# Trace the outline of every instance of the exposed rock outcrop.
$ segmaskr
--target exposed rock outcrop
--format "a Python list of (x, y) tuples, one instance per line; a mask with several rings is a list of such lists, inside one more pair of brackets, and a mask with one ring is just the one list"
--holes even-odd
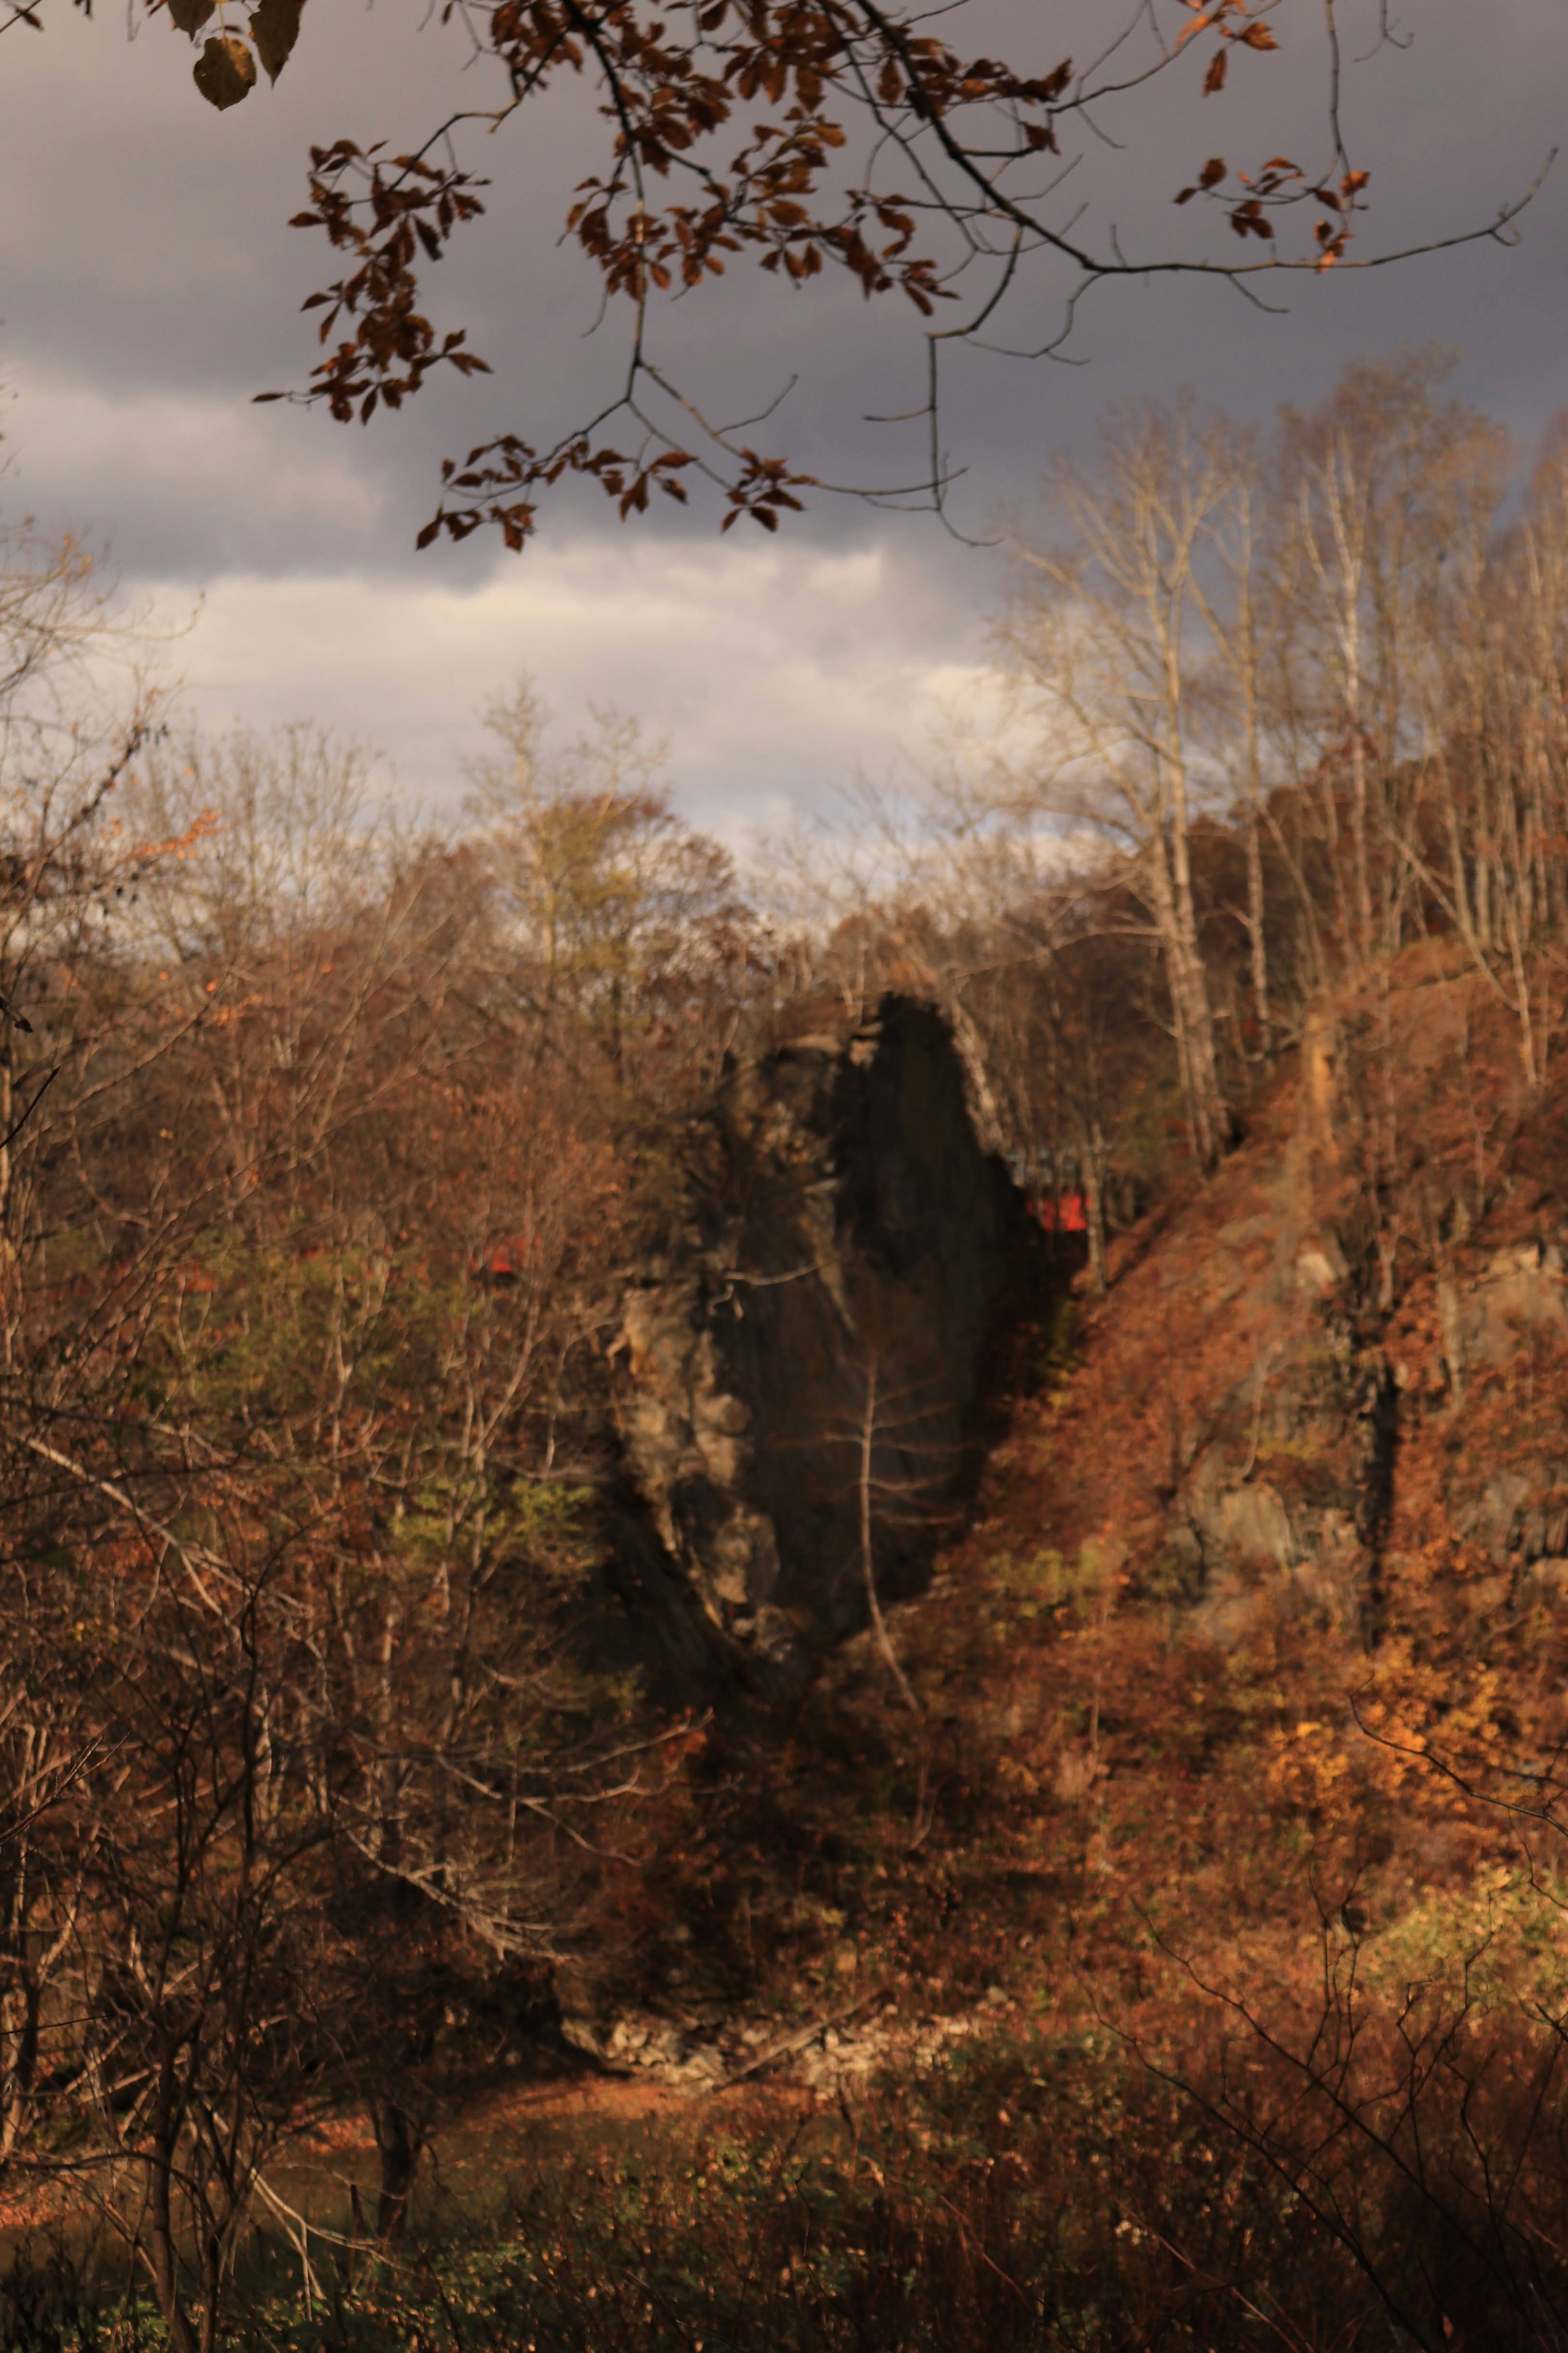
[(1222, 1644), (1246, 1638), (1257, 1623), (1285, 1607), (1352, 1632), (1369, 1632), (1374, 1610), (1378, 1550), (1390, 1501), (1397, 1402), (1392, 1371), (1357, 1310), (1355, 1272), (1327, 1208), (1340, 1187), (1333, 1054), (1322, 1025), (1309, 1028), (1293, 1127), (1278, 1159), (1245, 1185), (1239, 1166), (1227, 1173), (1225, 1190), (1252, 1197), (1250, 1214), (1218, 1216), (1207, 1229), (1197, 1216), (1162, 1256), (1160, 1288), (1194, 1285), (1199, 1296), (1183, 1302), (1187, 1326), (1203, 1332), (1206, 1396), (1191, 1386), (1168, 1482), (1164, 1580), (1194, 1605), (1197, 1627)]
[[(1084, 1538), (1127, 1537), (1133, 1584), (1190, 1610), (1186, 1624), (1224, 1647), (1242, 1646), (1296, 1619), (1373, 1649), (1422, 1594), (1490, 1620), (1568, 1603), (1568, 1228), (1563, 1218), (1559, 1107), (1514, 1096), (1506, 1065), (1452, 1068), (1436, 1058), (1453, 1032), (1448, 1002), (1411, 988), (1387, 1016), (1399, 1050), (1376, 1065), (1374, 1088), (1321, 1013), (1306, 1022), (1297, 1071), (1258, 1111), (1247, 1144), (1125, 1252), (1079, 1393), (1105, 1434), (1106, 1474), (1073, 1475)], [(1483, 1127), (1498, 1139), (1484, 1166), (1472, 1156)], [(1495, 1089), (1484, 1122), (1466, 1089)]]
[(981, 1150), (970, 1115), (960, 1059), (938, 1014), (893, 997), (858, 1026), (830, 1011), (731, 1070), (689, 1176), (680, 1229), (665, 1259), (628, 1291), (616, 1360), (623, 1461), (656, 1532), (661, 1559), (637, 1567), (644, 1589), (658, 1584), (663, 1621), (689, 1620), (708, 1651), (770, 1698), (799, 1687), (818, 1651), (862, 1624), (867, 1608), (860, 1541), (861, 1481), (868, 1486), (879, 1594), (910, 1590), (963, 1496), (986, 1351), (1000, 1321), (1038, 1279), (1038, 1238), (1001, 1161)]
[(1439, 1282), (1439, 1298), (1447, 1380), (1456, 1396), (1462, 1395), (1467, 1376), (1473, 1367), (1506, 1365), (1519, 1348), (1521, 1334), (1531, 1328), (1562, 1332), (1568, 1320), (1568, 1295), (1563, 1252), (1558, 1243), (1531, 1242), (1496, 1251), (1478, 1277), (1462, 1287), (1449, 1274)]

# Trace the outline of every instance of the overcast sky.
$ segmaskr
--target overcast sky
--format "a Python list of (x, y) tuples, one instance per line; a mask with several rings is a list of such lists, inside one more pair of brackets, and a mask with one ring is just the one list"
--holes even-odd
[[(190, 87), (191, 49), (160, 19), (130, 42), (121, 9), (90, 20), (47, 0), (42, 36), (19, 26), (0, 42), (0, 382), (6, 387), (5, 506), (110, 544), (128, 586), (196, 621), (177, 652), (190, 711), (210, 722), (317, 718), (378, 748), (408, 788), (436, 804), (457, 794), (479, 704), (526, 669), (567, 723), (593, 700), (637, 712), (672, 743), (671, 781), (690, 815), (737, 840), (921, 750), (985, 681), (987, 613), (1001, 589), (1000, 558), (960, 544), (931, 521), (825, 501), (774, 542), (747, 524), (719, 539), (714, 516), (623, 528), (580, 493), (562, 502), (521, 561), (479, 539), (416, 556), (414, 534), (435, 503), (438, 458), (510, 426), (559, 430), (614, 355), (609, 336), (589, 341), (595, 287), (555, 238), (568, 188), (584, 167), (574, 101), (495, 159), (491, 215), (430, 284), (438, 322), (467, 324), (496, 376), (442, 387), (365, 431), (249, 396), (303, 379), (314, 349), (298, 303), (328, 272), (320, 242), (284, 225), (301, 200), (307, 147), (339, 133), (405, 139), (447, 105), (463, 49), (415, 0), (310, 0), (300, 49), (278, 86), (216, 117)], [(1107, 401), (1190, 388), (1249, 417), (1321, 396), (1345, 361), (1429, 337), (1462, 349), (1457, 388), (1531, 439), (1568, 398), (1568, 157), (1527, 216), (1517, 250), (1488, 243), (1372, 274), (1281, 282), (1288, 316), (1263, 316), (1215, 284), (1131, 281), (1095, 291), (1066, 365), (976, 357), (954, 372), (945, 438), (966, 470), (954, 512), (983, 536), (1058, 447), (1083, 443)], [(1473, 227), (1529, 184), (1568, 117), (1568, 6), (1549, 0), (1402, 0), (1403, 48), (1377, 47), (1378, 0), (1341, 0), (1349, 70), (1347, 122), (1377, 202), (1360, 249)], [(883, 305), (868, 315), (848, 290), (801, 301), (738, 279), (676, 317), (673, 350), (744, 407), (801, 380), (770, 432), (816, 470), (899, 471), (916, 453), (858, 417), (915, 399), (921, 345)], [(1286, 0), (1279, 58), (1245, 60), (1223, 99), (1184, 98), (1117, 119), (1124, 147), (1098, 149), (1068, 192), (1141, 258), (1222, 240), (1224, 230), (1169, 204), (1184, 173), (1206, 153), (1319, 153), (1320, 10)], [(1014, 47), (1044, 69), (1103, 33), (1109, 0), (991, 0)], [(1051, 323), (1061, 282), (1039, 278), (1009, 324), (1020, 335)], [(1178, 0), (1152, 0), (1173, 27)]]

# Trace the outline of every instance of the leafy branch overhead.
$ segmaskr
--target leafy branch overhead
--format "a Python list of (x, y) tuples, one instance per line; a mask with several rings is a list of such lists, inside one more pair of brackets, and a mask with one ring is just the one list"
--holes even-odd
[[(344, 423), (403, 406), (436, 370), (484, 371), (461, 326), (438, 326), (425, 310), (421, 274), (486, 207), (490, 182), (463, 161), (462, 139), (493, 132), (584, 81), (595, 90), (601, 130), (588, 132), (563, 223), (626, 327), (601, 401), (563, 432), (505, 431), (444, 467), (442, 500), (420, 543), (493, 525), (517, 548), (534, 532), (540, 495), (569, 474), (593, 478), (626, 516), (705, 481), (720, 495), (725, 526), (744, 514), (771, 530), (807, 487), (942, 511), (955, 473), (941, 439), (942, 366), (950, 344), (1037, 359), (1062, 349), (1084, 294), (1102, 281), (1183, 273), (1223, 280), (1260, 305), (1259, 277), (1381, 265), (1484, 237), (1509, 243), (1531, 187), (1486, 220), (1356, 257), (1350, 250), (1372, 174), (1347, 148), (1336, 0), (1140, 0), (1083, 55), (1083, 12), (1029, 13), (1026, 55), (1004, 58), (960, 47), (969, 0), (932, 16), (892, 0), (699, 0), (670, 9), (652, 0), (443, 0), (442, 21), (462, 30), (488, 101), (446, 109), (413, 150), (339, 138), (311, 150), (309, 203), (294, 224), (326, 236), (343, 273), (311, 299), (324, 353), (303, 391), (259, 396), (319, 403)], [(743, 259), (796, 291), (847, 277), (867, 300), (894, 296), (912, 312), (919, 391), (869, 421), (912, 430), (918, 447), (890, 480), (827, 481), (755, 439), (794, 385), (765, 386), (754, 417), (723, 422), (711, 385), (678, 379), (656, 343), (657, 306), (717, 285)], [(1119, 217), (1132, 160), (1168, 135), (1173, 152), (1189, 138), (1192, 108), (1282, 58), (1294, 92), (1314, 76), (1323, 91), (1316, 164), (1276, 154), (1248, 172), (1212, 156), (1184, 185), (1175, 152), (1168, 183), (1175, 205), (1216, 204), (1234, 237), (1216, 250), (1163, 211), (1156, 237)], [(203, 49), (194, 77), (210, 104), (228, 109), (289, 62), (300, 35), (303, 0), (263, 0), (238, 32), (212, 0), (148, 0)]]
[[(262, 0), (247, 18), (251, 42), (226, 30), (207, 38), (193, 76), (199, 92), (220, 111), (240, 101), (256, 84), (258, 60), (274, 85), (294, 48), (300, 31), (303, 0)], [(216, 13), (216, 0), (165, 0), (168, 13), (176, 28), (194, 42)]]

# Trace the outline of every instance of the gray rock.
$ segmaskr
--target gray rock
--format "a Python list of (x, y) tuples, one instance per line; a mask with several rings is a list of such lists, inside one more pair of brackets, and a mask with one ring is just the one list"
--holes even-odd
[(1532, 1243), (1495, 1253), (1480, 1279), (1458, 1294), (1458, 1335), (1465, 1365), (1502, 1365), (1516, 1354), (1523, 1329), (1560, 1327), (1568, 1318), (1568, 1302), (1561, 1253), (1556, 1247)]
[(1455, 1523), (1461, 1536), (1484, 1546), (1494, 1564), (1524, 1566), (1562, 1556), (1568, 1542), (1568, 1462), (1541, 1459), (1495, 1473), (1476, 1501), (1455, 1511)]
[(614, 1357), (622, 1456), (657, 1539), (660, 1561), (633, 1565), (700, 1629), (706, 1657), (727, 1662), (770, 1699), (800, 1688), (820, 1650), (857, 1630), (867, 1615), (858, 1536), (857, 1435), (874, 1367), (877, 1389), (878, 1584), (884, 1602), (916, 1589), (965, 1484), (969, 1428), (988, 1345), (1001, 1315), (1024, 1301), (1044, 1253), (1003, 1164), (982, 1149), (970, 1116), (963, 1063), (944, 1022), (931, 1009), (892, 997), (871, 1023), (815, 1026), (735, 1066), (693, 1155), (685, 1198), (658, 1270), (628, 1289)]

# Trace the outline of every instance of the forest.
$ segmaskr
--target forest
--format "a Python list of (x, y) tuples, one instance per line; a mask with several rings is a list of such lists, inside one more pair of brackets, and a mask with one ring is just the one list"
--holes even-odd
[[(1187, 401), (1110, 412), (1093, 448), (1054, 462), (1011, 526), (994, 639), (1006, 715), (745, 865), (681, 818), (659, 744), (613, 710), (563, 732), (529, 682), (502, 686), (447, 821), (406, 813), (361, 752), (306, 727), (200, 737), (148, 683), (161, 650), (86, 550), (12, 525), (0, 545), (0, 2341), (16, 2346), (711, 2349), (1546, 2348), (1568, 2344), (1563, 1669), (1568, 1665), (1568, 435), (1529, 455), (1448, 393), (1449, 356), (1425, 348), (1350, 368), (1324, 403), (1257, 430)], [(687, 1592), (669, 1521), (628, 1490), (636, 1301), (675, 1278), (742, 1086), (809, 1046), (838, 1070), (890, 1004), (934, 1013), (1017, 1231), (979, 1384), (941, 1478), (900, 1438), (899, 1329), (878, 1343), (846, 1274), (844, 1478), (854, 1624), (795, 1627), (803, 1666), (772, 1683), (742, 1662), (726, 1599), (680, 1599), (709, 1629), (689, 1660), (656, 1640), (637, 1580)]]

